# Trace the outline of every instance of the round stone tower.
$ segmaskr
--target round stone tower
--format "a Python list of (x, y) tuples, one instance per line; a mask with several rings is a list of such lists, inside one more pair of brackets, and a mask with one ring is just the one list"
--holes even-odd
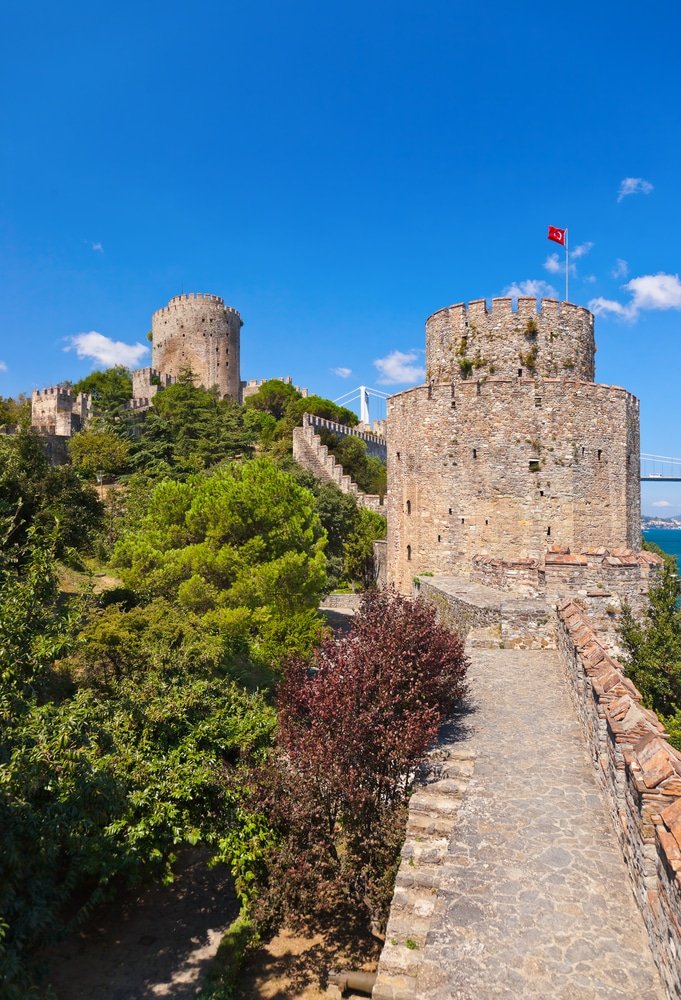
[(240, 330), (243, 323), (238, 312), (225, 304), (221, 297), (209, 294), (191, 293), (173, 297), (167, 305), (152, 315), (152, 368), (165, 374), (178, 377), (183, 370), (191, 369), (199, 384), (207, 388), (217, 387), (220, 397), (240, 401)]
[(593, 316), (585, 308), (549, 300), (520, 299), (515, 312), (510, 299), (495, 299), (489, 312), (484, 300), (451, 306), (432, 315), (426, 322), (426, 384), (395, 395), (388, 400), (388, 580), (409, 593), (414, 575), (427, 572), (469, 577), (480, 558), (513, 562), (542, 561), (557, 547), (572, 553), (601, 549), (640, 549), (639, 428), (638, 400), (622, 388), (594, 384), (594, 350)]

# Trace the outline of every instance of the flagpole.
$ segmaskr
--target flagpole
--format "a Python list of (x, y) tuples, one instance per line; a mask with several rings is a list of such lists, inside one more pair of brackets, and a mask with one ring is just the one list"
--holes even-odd
[(565, 232), (565, 300), (566, 302), (569, 301), (568, 296), (568, 281), (569, 265), (568, 242), (568, 230), (566, 227)]

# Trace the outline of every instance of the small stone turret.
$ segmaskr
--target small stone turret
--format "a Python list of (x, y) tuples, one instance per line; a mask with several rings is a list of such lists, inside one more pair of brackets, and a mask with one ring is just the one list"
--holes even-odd
[(454, 305), (437, 311), (426, 320), (426, 377), (428, 382), (448, 382), (490, 376), (505, 378), (530, 377), (594, 380), (594, 356), (595, 352), (593, 315), (586, 308), (550, 299), (543, 299), (540, 310), (535, 298), (519, 298), (517, 311), (513, 311), (511, 298), (494, 298), (490, 312), (484, 299)]
[(80, 392), (75, 398), (71, 389), (61, 386), (53, 386), (45, 389), (33, 391), (32, 396), (31, 422), (33, 427), (42, 434), (69, 437), (84, 427), (90, 415), (91, 409), (90, 395)]
[(208, 294), (193, 293), (176, 296), (167, 305), (152, 315), (152, 366), (154, 370), (177, 378), (183, 370), (191, 369), (199, 384), (209, 389), (217, 385), (220, 397), (240, 401), (240, 330), (243, 323), (238, 312), (225, 304), (221, 297)]

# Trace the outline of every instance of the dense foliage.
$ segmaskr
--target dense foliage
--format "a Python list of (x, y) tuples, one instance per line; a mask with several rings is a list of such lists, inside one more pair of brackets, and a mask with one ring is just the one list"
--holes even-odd
[(460, 639), (436, 623), (434, 609), (419, 600), (413, 602), (390, 591), (368, 592), (349, 636), (325, 641), (315, 653), (312, 670), (306, 658), (291, 658), (278, 692), (279, 723), (277, 749), (265, 769), (254, 774), (253, 805), (276, 832), (276, 848), (271, 849), (265, 871), (266, 889), (259, 901), (261, 919), (296, 922), (323, 919), (350, 911), (377, 926), (385, 923), (404, 827), (405, 809), (416, 771), (444, 718), (450, 714), (465, 691), (466, 661)]
[(13, 436), (0, 436), (0, 565), (24, 549), (29, 533), (37, 533), (40, 537), (53, 539), (58, 555), (65, 556), (71, 548), (87, 549), (101, 526), (102, 509), (95, 492), (82, 483), (70, 466), (52, 467), (47, 460), (39, 438), (29, 428), (23, 427)]
[(648, 605), (642, 619), (638, 621), (627, 607), (623, 611), (620, 634), (625, 654), (625, 664), (627, 672), (641, 692), (646, 705), (657, 712), (668, 727), (671, 742), (681, 750), (681, 610), (679, 603), (681, 588), (676, 562), (672, 557), (666, 557), (660, 581), (650, 592)]
[[(330, 484), (321, 484), (291, 460), (291, 433), (306, 410), (351, 425), (358, 419), (352, 412), (278, 382), (268, 383), (242, 408), (196, 386), (190, 372), (155, 396), (149, 413), (129, 412), (130, 374), (120, 367), (91, 375), (73, 388), (92, 393), (99, 416), (71, 441), (71, 465), (51, 468), (39, 437), (23, 423), (16, 435), (0, 435), (0, 817), (4, 845), (0, 864), (0, 975), (7, 1000), (46, 995), (36, 984), (42, 946), (77, 925), (99, 901), (133, 880), (170, 880), (178, 850), (202, 841), (230, 863), (243, 907), (238, 938), (281, 916), (304, 918), (350, 898), (360, 920), (382, 918), (403, 832), (405, 804), (415, 767), (442, 717), (461, 692), (464, 663), (459, 642), (438, 627), (428, 609), (385, 594), (368, 600), (351, 640), (326, 638), (317, 609), (321, 594), (336, 583), (373, 585), (372, 540), (385, 534), (385, 521)], [(87, 582), (78, 590), (70, 582), (86, 565), (120, 576), (97, 595)], [(358, 476), (372, 474), (364, 447), (352, 442), (347, 455)], [(271, 691), (288, 663), (279, 692), (279, 744), (273, 750), (276, 715)], [(98, 472), (120, 479), (100, 497), (90, 482)], [(20, 406), (6, 405), (0, 417), (20, 417)]]

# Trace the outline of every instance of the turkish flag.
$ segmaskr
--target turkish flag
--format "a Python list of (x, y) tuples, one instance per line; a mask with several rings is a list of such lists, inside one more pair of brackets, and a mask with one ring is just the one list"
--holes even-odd
[(565, 238), (566, 230), (548, 225), (548, 239), (557, 243), (565, 247)]

